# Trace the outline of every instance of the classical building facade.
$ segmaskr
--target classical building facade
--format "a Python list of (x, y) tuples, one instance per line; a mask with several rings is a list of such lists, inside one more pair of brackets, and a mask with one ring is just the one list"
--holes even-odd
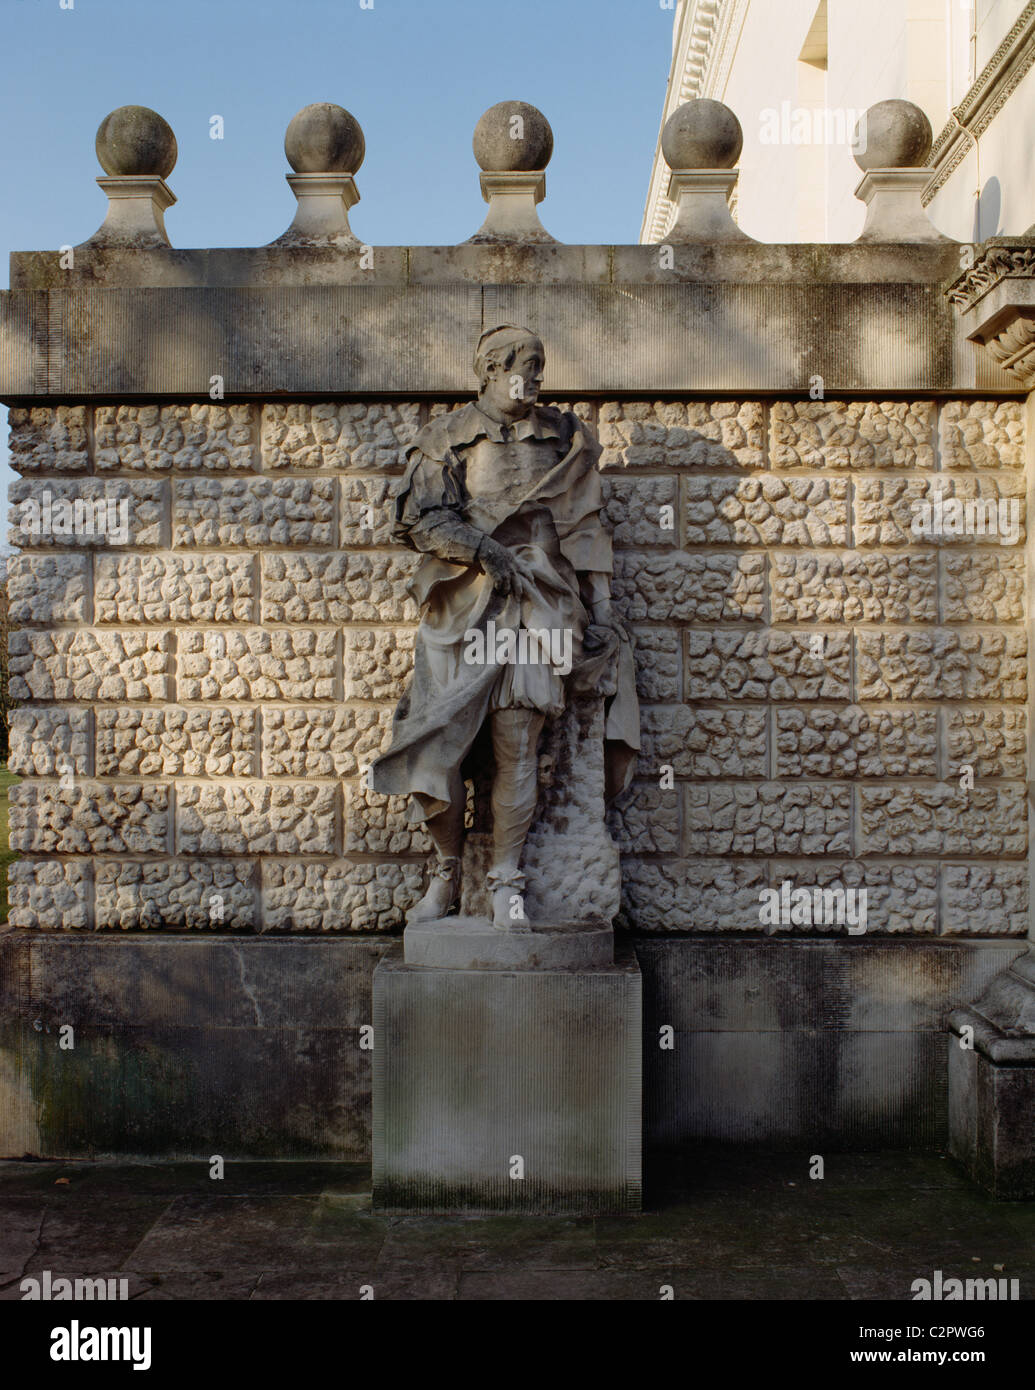
[[(854, 240), (862, 228), (862, 209), (852, 195), (858, 175), (846, 151), (857, 119), (874, 103), (891, 98), (909, 99), (926, 112), (936, 137), (926, 163), (931, 175), (922, 199), (939, 231), (966, 244), (1007, 232), (1015, 235), (1035, 223), (1035, 187), (1030, 176), (1027, 133), (1035, 116), (1035, 4), (1009, 0), (751, 0), (678, 0), (662, 125), (680, 105), (699, 96), (723, 101), (738, 114), (745, 133), (735, 217), (746, 233), (765, 242), (838, 242)], [(662, 242), (674, 215), (658, 140), (641, 232), (641, 242)]]

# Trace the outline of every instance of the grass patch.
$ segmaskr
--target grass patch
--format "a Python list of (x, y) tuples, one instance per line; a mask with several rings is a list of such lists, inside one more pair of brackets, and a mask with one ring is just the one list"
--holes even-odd
[(6, 923), (8, 915), (8, 867), (18, 857), (16, 852), (9, 850), (9, 789), (20, 780), (9, 771), (6, 763), (0, 763), (0, 924)]

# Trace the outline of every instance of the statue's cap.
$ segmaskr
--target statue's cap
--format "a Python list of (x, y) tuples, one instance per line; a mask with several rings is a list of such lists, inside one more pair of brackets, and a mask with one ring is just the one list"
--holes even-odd
[(507, 324), (486, 331), (479, 339), (476, 356), (480, 358), (489, 352), (513, 346), (531, 340), (541, 344), (541, 340), (537, 334), (530, 329)]

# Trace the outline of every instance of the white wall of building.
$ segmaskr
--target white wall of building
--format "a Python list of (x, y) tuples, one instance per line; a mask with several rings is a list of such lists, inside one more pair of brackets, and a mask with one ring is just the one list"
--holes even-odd
[[(936, 139), (1016, 23), (1028, 14), (1035, 29), (1035, 7), (1020, 0), (963, 0), (709, 0), (685, 0), (675, 28), (676, 60), (666, 102), (666, 114), (687, 98), (686, 68), (680, 69), (678, 53), (689, 54), (690, 25), (706, 6), (725, 23), (725, 38), (712, 44), (703, 73), (693, 74), (694, 93), (724, 101), (738, 115), (745, 133), (735, 216), (745, 232), (765, 242), (853, 241), (862, 229), (865, 208), (853, 195), (861, 177), (848, 143), (856, 115), (878, 101), (897, 96), (915, 102), (927, 113)], [(1035, 125), (1035, 66), (1016, 81), (1020, 70), (1004, 61), (984, 89), (1006, 96), (974, 147), (969, 140), (959, 147), (969, 151), (933, 198), (927, 211), (938, 228), (955, 239), (970, 241), (997, 234), (1019, 234), (1035, 223), (1035, 144), (1027, 134)], [(802, 60), (814, 55), (825, 17), (826, 63)], [(814, 118), (811, 137), (806, 138), (803, 111), (826, 113)], [(774, 144), (774, 117), (778, 115), (778, 133)]]

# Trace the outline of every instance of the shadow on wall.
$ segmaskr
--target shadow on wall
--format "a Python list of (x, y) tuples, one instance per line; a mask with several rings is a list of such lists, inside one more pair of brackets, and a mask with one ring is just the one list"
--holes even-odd
[(1001, 234), (1000, 225), (1002, 206), (1002, 191), (999, 179), (993, 176), (985, 184), (978, 197), (974, 213), (974, 230), (973, 241), (977, 243)]

